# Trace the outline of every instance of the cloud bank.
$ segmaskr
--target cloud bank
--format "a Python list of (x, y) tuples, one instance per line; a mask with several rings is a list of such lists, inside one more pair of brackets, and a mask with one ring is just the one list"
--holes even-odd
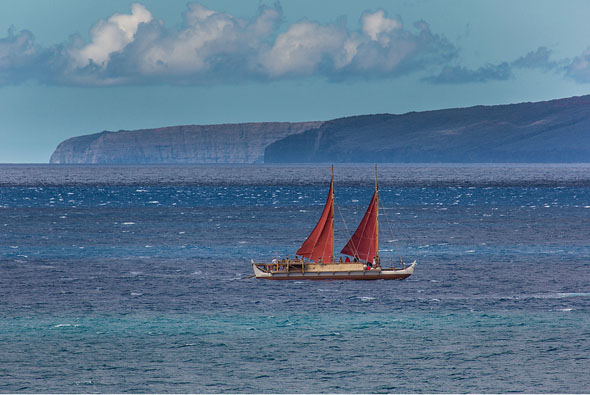
[(250, 80), (271, 80), (312, 76), (321, 76), (331, 80), (393, 77), (430, 68), (434, 64), (446, 62), (456, 56), (457, 50), (444, 36), (433, 33), (424, 21), (407, 28), (399, 18), (388, 17), (385, 11), (365, 12), (360, 18), (360, 29), (349, 30), (342, 20), (329, 25), (306, 20), (299, 21), (279, 31), (282, 19), (280, 6), (260, 8), (256, 16), (250, 19), (241, 19), (230, 14), (208, 9), (199, 4), (189, 4), (184, 14), (184, 25), (177, 29), (169, 29), (142, 4), (134, 3), (129, 14), (115, 14), (106, 20), (101, 20), (91, 28), (88, 43), (79, 36), (73, 36), (69, 42), (44, 49), (36, 45), (32, 33), (26, 30), (16, 33), (11, 30), (6, 38), (0, 39), (0, 85), (17, 84), (29, 79), (51, 84), (91, 86), (155, 83), (186, 84), (211, 84)]
[(112, 15), (109, 19), (99, 21), (91, 28), (88, 41), (76, 34), (67, 42), (46, 48), (36, 45), (33, 34), (28, 29), (17, 33), (11, 28), (5, 38), (0, 38), (0, 86), (19, 84), (29, 80), (55, 85), (96, 86), (147, 84), (208, 85), (250, 81), (269, 81), (317, 76), (333, 81), (364, 79), (393, 78), (412, 73), (422, 73), (423, 81), (436, 84), (478, 83), (512, 79), (514, 70), (530, 68), (558, 72), (581, 83), (590, 83), (590, 50), (570, 61), (551, 61), (551, 50), (541, 47), (513, 61), (485, 65), (473, 70), (457, 64), (458, 50), (444, 35), (433, 33), (426, 22), (420, 21), (406, 27), (400, 17), (389, 17), (384, 10), (367, 11), (360, 15), (358, 29), (348, 29), (343, 19), (326, 25), (305, 19), (283, 27), (281, 6), (260, 7), (257, 14), (249, 19), (238, 18), (230, 14), (209, 9), (197, 3), (188, 4), (181, 28), (169, 29), (140, 3), (133, 3), (128, 13)]
[(552, 60), (551, 55), (552, 51), (545, 47), (539, 47), (535, 51), (531, 51), (515, 60), (508, 62), (503, 62), (496, 64), (488, 64), (476, 69), (472, 69), (461, 66), (453, 66), (445, 65), (437, 75), (427, 77), (423, 80), (435, 84), (454, 84), (477, 83), (492, 81), (499, 81), (508, 80), (514, 77), (515, 71), (521, 69), (535, 69), (547, 72), (553, 72), (574, 80), (580, 83), (590, 83), (590, 48), (587, 49), (584, 54), (573, 59)]
[(37, 61), (39, 50), (34, 43), (33, 35), (30, 31), (24, 30), (15, 35), (14, 29), (10, 29), (6, 38), (0, 38), (0, 85), (18, 84), (26, 80), (32, 76), (34, 72), (34, 68)]

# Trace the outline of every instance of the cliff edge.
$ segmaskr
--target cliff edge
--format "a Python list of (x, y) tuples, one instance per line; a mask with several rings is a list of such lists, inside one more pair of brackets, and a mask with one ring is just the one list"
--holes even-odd
[(288, 136), (321, 126), (322, 122), (301, 122), (297, 123), (277, 122), (228, 124), (214, 125), (192, 125), (114, 132), (104, 131), (99, 133), (71, 138), (60, 143), (52, 155), (49, 163), (64, 164), (145, 164), (184, 163), (259, 163), (263, 162), (265, 148), (273, 142)]
[(541, 102), (461, 108), (408, 113), (399, 115), (385, 114), (353, 116), (322, 122), (283, 123), (277, 122), (212, 125), (191, 125), (129, 131), (105, 132), (68, 139), (60, 144), (51, 157), (50, 163), (77, 164), (83, 163), (110, 164), (252, 163), (352, 162), (429, 163), (519, 162), (542, 163), (590, 162), (590, 95)]
[(520, 162), (541, 163), (590, 162), (590, 95), (541, 102), (461, 108), (409, 113), (400, 115), (385, 114), (357, 116), (337, 119), (326, 122), (316, 129), (290, 136), (269, 145), (265, 151), (265, 162), (330, 162), (337, 163), (348, 162), (359, 163), (364, 162), (417, 163)]

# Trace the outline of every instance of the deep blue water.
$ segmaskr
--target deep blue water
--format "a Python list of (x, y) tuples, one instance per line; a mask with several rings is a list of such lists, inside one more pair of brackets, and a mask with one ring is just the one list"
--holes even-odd
[[(329, 179), (329, 166), (1, 166), (0, 171), (0, 392), (511, 392), (590, 392), (590, 165), (546, 166), (501, 165), (489, 166), (380, 166), (380, 172), (382, 256), (419, 262), (414, 275), (404, 281), (346, 282), (271, 282), (244, 278), (251, 274), (250, 261), (292, 255), (314, 226), (325, 202)], [(342, 247), (362, 216), (373, 191), (373, 167), (348, 165), (335, 167), (337, 247)]]

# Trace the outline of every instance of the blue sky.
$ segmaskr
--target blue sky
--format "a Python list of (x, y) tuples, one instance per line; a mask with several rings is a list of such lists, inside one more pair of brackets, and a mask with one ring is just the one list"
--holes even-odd
[(590, 1), (444, 1), (440, 0), (390, 1), (303, 0), (263, 1), (166, 1), (58, 0), (54, 2), (33, 0), (3, 0), (0, 4), (0, 163), (46, 163), (58, 143), (69, 137), (108, 130), (135, 129), (187, 124), (320, 120), (365, 113), (397, 113), (482, 104), (498, 104), (544, 100), (590, 93)]

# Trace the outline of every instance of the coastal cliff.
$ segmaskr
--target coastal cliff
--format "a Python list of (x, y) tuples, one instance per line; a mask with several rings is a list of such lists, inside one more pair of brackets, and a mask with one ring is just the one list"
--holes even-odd
[(319, 127), (323, 122), (302, 122), (298, 123), (276, 122), (228, 124), (216, 125), (193, 125), (166, 127), (162, 128), (112, 132), (106, 131), (99, 133), (71, 138), (60, 143), (51, 157), (50, 163), (63, 164), (154, 164), (177, 163), (262, 163), (264, 155), (264, 149), (271, 143), (292, 134)]
[(564, 162), (590, 162), (590, 95), (542, 102), (463, 108), (409, 113), (401, 115), (381, 114), (342, 118), (326, 122), (316, 129), (290, 136), (269, 145), (265, 151), (265, 162), (335, 162), (390, 162), (413, 163), (456, 162), (529, 162), (533, 163)]
[(354, 116), (322, 122), (281, 123), (277, 122), (210, 125), (191, 125), (129, 131), (105, 132), (71, 138), (61, 143), (51, 157), (50, 163), (74, 164), (88, 163), (111, 164), (240, 163), (357, 162), (441, 163), (448, 162), (464, 163), (483, 162), (532, 162), (541, 163), (590, 162), (590, 95), (542, 102), (461, 108), (409, 113), (400, 115), (384, 114)]

